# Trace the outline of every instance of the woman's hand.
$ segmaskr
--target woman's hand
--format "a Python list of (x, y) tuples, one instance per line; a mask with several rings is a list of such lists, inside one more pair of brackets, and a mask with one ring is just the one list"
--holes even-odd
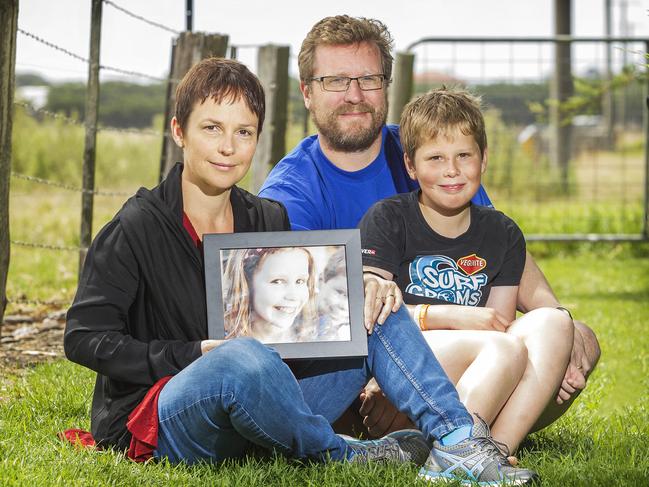
[(364, 272), (363, 276), (364, 284), (364, 308), (365, 326), (369, 334), (371, 334), (375, 323), (383, 324), (391, 312), (396, 312), (403, 303), (402, 294), (396, 283), (388, 278), (384, 278), (379, 276), (388, 275), (386, 271), (376, 268), (364, 266)]
[(204, 340), (202, 341), (201, 342), (201, 354), (204, 355), (211, 350), (223, 344), (227, 340)]

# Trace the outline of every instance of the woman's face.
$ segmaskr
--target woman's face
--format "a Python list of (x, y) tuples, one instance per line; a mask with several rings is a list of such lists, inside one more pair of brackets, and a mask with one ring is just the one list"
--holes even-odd
[(255, 152), (258, 139), (258, 118), (249, 108), (243, 99), (239, 98), (233, 101), (225, 99), (219, 104), (209, 96), (203, 103), (195, 105), (187, 121), (186, 126), (181, 129), (174, 118), (172, 122), (172, 131), (175, 142), (183, 148), (184, 160), (183, 180), (200, 187), (205, 194), (218, 194), (228, 189), (241, 180), (248, 170)]
[(272, 327), (278, 331), (282, 331), (291, 327), (309, 298), (308, 280), (309, 276), (309, 261), (306, 251), (299, 249), (291, 249), (267, 255), (263, 258), (253, 275), (252, 282), (253, 328), (258, 329), (262, 327)]

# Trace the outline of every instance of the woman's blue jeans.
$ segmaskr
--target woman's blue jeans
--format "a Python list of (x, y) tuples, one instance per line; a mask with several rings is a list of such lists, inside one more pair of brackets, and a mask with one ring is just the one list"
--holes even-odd
[(375, 377), (387, 397), (400, 410), (409, 416), (427, 438), (440, 437), (458, 427), (473, 424), (473, 420), (460, 401), (455, 389), (403, 306), (398, 312), (394, 313), (368, 337), (368, 358), (334, 360), (298, 361), (287, 365), (273, 349), (251, 338), (233, 339), (202, 356), (171, 379), (162, 390), (158, 402), (159, 422), (158, 448), (153, 455), (175, 462), (217, 461), (244, 455), (253, 444), (299, 458), (342, 460), (349, 454), (344, 440), (335, 434), (330, 424), (348, 408), (371, 377)]

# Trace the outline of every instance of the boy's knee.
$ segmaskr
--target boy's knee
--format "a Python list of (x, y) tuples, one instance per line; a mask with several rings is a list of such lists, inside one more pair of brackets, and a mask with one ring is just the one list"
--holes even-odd
[(548, 337), (554, 337), (568, 341), (571, 345), (574, 335), (574, 325), (568, 314), (563, 311), (553, 308), (546, 307), (533, 310), (526, 314), (526, 315), (535, 325), (539, 333)]
[(501, 362), (507, 363), (507, 367), (518, 368), (525, 368), (528, 357), (528, 350), (523, 340), (517, 336), (498, 332), (494, 332), (489, 340), (489, 345), (491, 349), (495, 351)]

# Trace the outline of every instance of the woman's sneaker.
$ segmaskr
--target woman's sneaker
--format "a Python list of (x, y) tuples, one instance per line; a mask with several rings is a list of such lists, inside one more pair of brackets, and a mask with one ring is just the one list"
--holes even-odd
[(419, 465), (423, 465), (430, 453), (430, 447), (424, 436), (419, 430), (400, 430), (389, 434), (377, 440), (360, 440), (344, 435), (340, 435), (346, 442), (349, 448), (353, 453), (349, 461), (356, 463), (379, 462), (399, 462), (399, 463), (410, 462)]
[(488, 425), (479, 417), (471, 430), (471, 437), (455, 445), (445, 446), (435, 440), (430, 454), (424, 465), (420, 470), (419, 476), (430, 481), (459, 481), (463, 485), (526, 485), (538, 480), (538, 475), (532, 470), (512, 467), (491, 436)]

